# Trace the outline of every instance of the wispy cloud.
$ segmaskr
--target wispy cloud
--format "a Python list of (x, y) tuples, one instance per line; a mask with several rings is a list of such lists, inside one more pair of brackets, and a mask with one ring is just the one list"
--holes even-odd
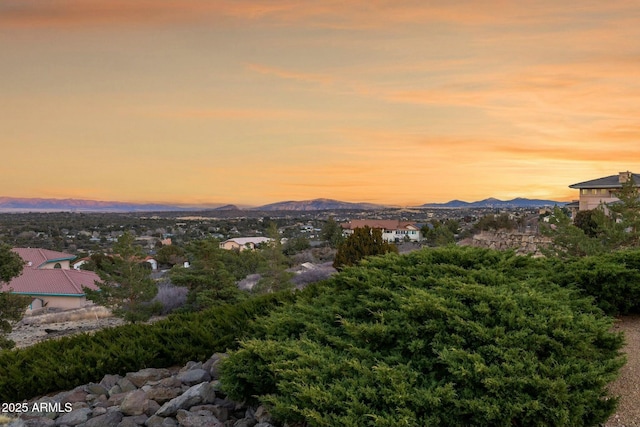
[(247, 64), (247, 69), (264, 75), (269, 75), (277, 77), (281, 79), (298, 81), (315, 84), (325, 85), (329, 85), (335, 82), (335, 77), (327, 74), (303, 72), (289, 70), (277, 67), (269, 66), (261, 64)]

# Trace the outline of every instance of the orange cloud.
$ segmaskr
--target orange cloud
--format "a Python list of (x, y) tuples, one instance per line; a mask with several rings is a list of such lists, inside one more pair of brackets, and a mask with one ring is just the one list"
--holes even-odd
[(624, 148), (605, 146), (601, 143), (599, 147), (590, 147), (583, 143), (576, 143), (571, 145), (559, 146), (531, 145), (511, 145), (507, 146), (503, 145), (493, 147), (496, 153), (512, 155), (527, 158), (546, 159), (569, 160), (576, 162), (586, 161), (609, 162), (614, 162), (623, 160), (630, 163), (640, 163), (640, 152), (635, 148)]
[[(469, 26), (495, 26), (504, 27), (552, 23), (560, 24), (572, 21), (575, 15), (567, 13), (568, 2), (532, 1), (511, 2), (492, 0), (432, 3), (427, 5), (422, 1), (360, 0), (344, 1), (332, 0), (305, 2), (293, 0), (66, 0), (4, 0), (0, 6), (0, 25), (7, 27), (27, 28), (42, 27), (70, 28), (109, 24), (122, 25), (136, 25), (215, 21), (220, 23), (229, 20), (268, 22), (273, 25), (295, 25), (342, 29), (362, 29), (387, 28), (399, 25), (442, 23)], [(603, 11), (623, 13), (635, 7), (635, 3), (631, 0), (614, 3), (597, 3), (575, 2), (575, 7), (582, 15), (600, 17)]]

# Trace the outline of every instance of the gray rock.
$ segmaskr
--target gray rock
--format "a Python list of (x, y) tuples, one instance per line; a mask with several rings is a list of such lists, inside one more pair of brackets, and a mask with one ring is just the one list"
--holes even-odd
[(158, 385), (164, 387), (170, 388), (174, 388), (181, 387), (182, 384), (180, 380), (179, 380), (174, 376), (163, 379), (163, 380), (160, 381)]
[(144, 425), (148, 418), (146, 415), (140, 415), (136, 416), (123, 417), (119, 424), (116, 425), (119, 427), (137, 427), (143, 425)]
[(186, 409), (198, 404), (203, 404), (212, 403), (215, 399), (215, 392), (210, 383), (206, 382), (192, 386), (181, 395), (165, 403), (155, 414), (159, 416), (172, 416), (176, 414), (179, 409)]
[(82, 387), (77, 387), (71, 391), (63, 394), (61, 397), (60, 401), (63, 405), (66, 403), (71, 403), (73, 404), (79, 402), (85, 402), (88, 394), (83, 385)]
[(108, 395), (109, 391), (104, 385), (100, 384), (91, 383), (86, 386), (86, 390), (90, 393), (96, 395)]
[(53, 400), (52, 398), (47, 397), (36, 400), (28, 406), (31, 409), (35, 409), (35, 412), (27, 412), (23, 414), (27, 417), (31, 418), (36, 417), (45, 417), (53, 420), (53, 419), (57, 418), (59, 414), (65, 406), (58, 400)]
[(190, 386), (201, 383), (206, 381), (207, 382), (211, 380), (210, 373), (200, 368), (196, 368), (190, 370), (178, 373), (179, 374), (175, 377), (183, 383)]
[(142, 414), (146, 412), (149, 406), (149, 400), (146, 394), (143, 390), (136, 390), (126, 394), (120, 405), (120, 411), (125, 415), (133, 416)]
[(202, 369), (202, 362), (189, 361), (184, 367), (180, 369), (180, 372), (189, 371), (187, 370), (196, 369)]
[(103, 386), (104, 388), (109, 389), (110, 389), (117, 384), (117, 383), (122, 377), (118, 375), (110, 375), (108, 374), (103, 377), (99, 384)]
[(25, 421), (24, 421), (21, 419), (17, 419), (13, 420), (9, 423), (4, 426), (8, 427), (24, 427), (26, 426)]
[(148, 405), (148, 409), (144, 412), (149, 416), (150, 416), (154, 414), (160, 409), (161, 405), (157, 402), (153, 400), (150, 399)]
[(254, 427), (257, 423), (256, 419), (250, 418), (244, 418), (237, 420), (233, 425), (233, 427)]
[(151, 381), (158, 381), (171, 376), (171, 372), (167, 369), (147, 368), (137, 372), (131, 372), (126, 374), (126, 378), (137, 387), (139, 388)]
[(107, 413), (107, 409), (105, 407), (99, 406), (95, 406), (97, 407), (93, 407), (92, 413), (92, 417), (95, 417), (106, 414)]
[(178, 423), (172, 418), (168, 418), (162, 417), (155, 415), (153, 415), (146, 421), (144, 425), (148, 427), (177, 427)]
[(181, 394), (181, 390), (176, 388), (172, 388), (157, 386), (158, 387), (153, 387), (148, 390), (147, 393), (148, 398), (154, 400), (161, 405), (168, 401), (176, 397)]
[(141, 425), (135, 422), (135, 417), (124, 417), (117, 425), (117, 427), (138, 427)]
[(112, 406), (120, 406), (123, 401), (127, 395), (129, 393), (119, 393), (117, 394), (113, 394), (107, 401), (107, 407)]
[(64, 414), (56, 419), (56, 426), (66, 425), (71, 426), (75, 426), (82, 423), (85, 423), (88, 419), (92, 412), (91, 408), (82, 408)]
[(119, 385), (122, 391), (123, 392), (127, 392), (132, 391), (137, 389), (136, 385), (132, 383), (127, 377), (120, 379), (117, 384), (118, 385)]
[(221, 361), (228, 357), (228, 354), (224, 353), (215, 353), (211, 358), (204, 363), (202, 368), (206, 370), (210, 373), (212, 379), (220, 379), (220, 374), (219, 372)]
[(115, 385), (109, 389), (109, 396), (111, 396), (123, 393), (123, 391), (121, 387), (117, 384)]
[(226, 422), (229, 418), (229, 410), (225, 407), (219, 405), (213, 404), (206, 405), (199, 405), (191, 407), (190, 411), (196, 413), (200, 413), (200, 411), (206, 411), (208, 412), (222, 422)]
[(254, 415), (259, 424), (262, 423), (269, 423), (273, 422), (273, 419), (271, 415), (264, 406), (260, 405), (256, 410)]
[[(54, 427), (56, 422), (52, 419), (45, 417), (35, 417), (37, 418), (32, 418), (24, 420), (24, 424), (22, 424), (26, 427)], [(13, 426), (13, 423), (11, 423), (8, 427)]]
[(117, 425), (122, 420), (123, 416), (121, 412), (117, 411), (109, 411), (104, 414), (95, 417), (88, 420), (84, 425), (84, 427), (109, 427)]
[(193, 415), (184, 419), (180, 424), (181, 426), (186, 427), (225, 427), (224, 423), (220, 421), (213, 415), (207, 416), (201, 416)]
[(253, 427), (276, 427), (271, 424), (272, 423), (266, 422), (262, 422), (257, 424)]

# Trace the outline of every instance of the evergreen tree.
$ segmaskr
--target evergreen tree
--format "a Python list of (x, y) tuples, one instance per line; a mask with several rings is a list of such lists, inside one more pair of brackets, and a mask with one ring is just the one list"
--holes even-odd
[(574, 225), (584, 231), (585, 234), (589, 237), (596, 237), (598, 233), (598, 222), (596, 219), (597, 212), (594, 210), (585, 210), (577, 212), (577, 213), (574, 219)]
[[(13, 294), (8, 292), (0, 292), (0, 349), (8, 349), (13, 347), (15, 343), (5, 337), (12, 331), (12, 322), (18, 322), (23, 316), (26, 308), (30, 302), (30, 298), (20, 295)], [(18, 254), (11, 251), (11, 247), (3, 243), (0, 243), (0, 286), (4, 282), (9, 282), (15, 277), (20, 275), (24, 265), (24, 261)]]
[(288, 264), (288, 260), (284, 254), (279, 232), (275, 223), (271, 223), (267, 231), (267, 235), (272, 240), (261, 248), (266, 263), (261, 270), (262, 277), (253, 290), (255, 293), (269, 293), (292, 288), (291, 278), (292, 274), (286, 271)]
[(638, 189), (631, 175), (629, 178), (615, 194), (619, 201), (600, 206), (592, 211), (582, 211), (578, 213), (573, 223), (557, 206), (550, 218), (550, 227), (541, 229), (542, 234), (549, 236), (553, 239), (553, 247), (550, 252), (564, 256), (582, 256), (595, 255), (615, 250), (640, 247), (640, 201)]
[(334, 268), (340, 270), (346, 266), (351, 266), (355, 265), (366, 256), (379, 255), (391, 252), (397, 253), (398, 250), (396, 246), (387, 242), (383, 239), (381, 230), (366, 226), (362, 228), (356, 228), (353, 234), (348, 237), (339, 247), (333, 264)]
[(541, 228), (541, 234), (552, 238), (553, 244), (548, 248), (543, 248), (543, 254), (550, 256), (559, 256), (563, 258), (567, 257), (596, 255), (605, 252), (605, 247), (600, 239), (592, 238), (585, 234), (584, 230), (574, 225), (571, 220), (560, 208), (556, 206), (550, 218), (548, 227)]
[(329, 217), (327, 221), (322, 228), (320, 235), (323, 240), (327, 241), (331, 248), (337, 248), (344, 240), (342, 232), (342, 227), (335, 221), (333, 217)]
[(621, 247), (636, 247), (640, 246), (640, 201), (638, 188), (631, 174), (629, 174), (629, 178), (622, 184), (622, 188), (614, 194), (620, 201), (612, 203), (607, 205), (608, 215), (611, 220), (602, 222), (601, 226), (602, 232), (608, 236), (610, 241), (610, 246)]
[(153, 314), (153, 308), (150, 302), (157, 293), (157, 288), (142, 260), (144, 256), (141, 248), (134, 244), (135, 238), (131, 233), (126, 232), (118, 240), (113, 249), (114, 255), (112, 259), (114, 263), (102, 263), (97, 273), (103, 281), (98, 284), (99, 290), (84, 289), (88, 299), (112, 309), (114, 314), (130, 322), (142, 321), (147, 320)]

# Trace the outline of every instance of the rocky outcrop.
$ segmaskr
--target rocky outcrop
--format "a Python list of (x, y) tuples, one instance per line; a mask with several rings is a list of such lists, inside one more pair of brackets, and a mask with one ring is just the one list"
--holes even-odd
[(475, 235), (470, 239), (468, 239), (463, 243), (470, 246), (500, 250), (514, 250), (519, 254), (531, 254), (535, 256), (542, 256), (541, 249), (551, 244), (551, 239), (547, 237), (531, 233), (522, 233), (502, 230), (500, 231), (484, 231)]
[(107, 375), (98, 383), (87, 384), (53, 396), (43, 397), (22, 404), (22, 412), (12, 414), (15, 418), (6, 426), (13, 427), (134, 427), (140, 426), (153, 427), (198, 427), (202, 426), (221, 427), (277, 427), (264, 407), (253, 408), (228, 400), (219, 387), (219, 362), (227, 355), (215, 354), (205, 362), (190, 362), (182, 368), (168, 369), (144, 369), (121, 376), (117, 375)]

